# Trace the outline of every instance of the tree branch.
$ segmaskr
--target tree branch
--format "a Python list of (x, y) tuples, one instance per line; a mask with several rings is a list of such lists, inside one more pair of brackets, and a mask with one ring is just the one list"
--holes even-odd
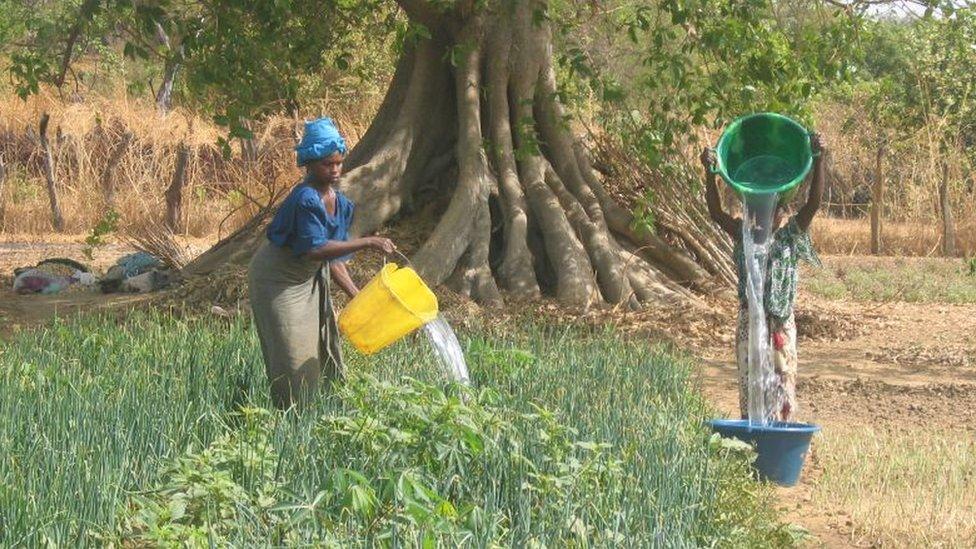
[(408, 19), (421, 23), (429, 27), (437, 27), (441, 26), (442, 21), (440, 16), (434, 8), (425, 0), (396, 0), (396, 2), (408, 17)]
[(62, 60), (61, 68), (55, 84), (59, 91), (62, 87), (71, 62), (72, 53), (76, 43), (85, 25), (90, 21), (94, 14), (95, 10), (98, 6), (99, 0), (86, 0), (80, 9), (80, 15), (69, 35)]

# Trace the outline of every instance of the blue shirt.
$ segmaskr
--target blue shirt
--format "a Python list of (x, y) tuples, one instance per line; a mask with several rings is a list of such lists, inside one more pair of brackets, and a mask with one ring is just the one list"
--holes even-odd
[[(299, 256), (323, 245), (331, 240), (344, 241), (348, 239), (348, 231), (352, 221), (354, 209), (353, 203), (340, 192), (336, 190), (336, 208), (334, 216), (328, 214), (319, 194), (312, 186), (303, 182), (294, 188), (279, 207), (267, 230), (267, 237), (270, 242), (280, 247), (289, 247), (295, 255)], [(336, 260), (345, 261), (351, 257), (347, 255)]]

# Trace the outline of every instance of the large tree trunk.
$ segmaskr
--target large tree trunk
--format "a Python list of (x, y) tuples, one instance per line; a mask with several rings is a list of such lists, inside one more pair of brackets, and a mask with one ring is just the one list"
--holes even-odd
[[(436, 226), (411, 260), (428, 284), (447, 283), (484, 304), (501, 301), (500, 288), (522, 298), (550, 294), (566, 305), (584, 309), (600, 301), (634, 307), (649, 304), (695, 302), (696, 298), (687, 288), (712, 276), (690, 256), (649, 232), (635, 229), (632, 215), (609, 195), (568, 124), (557, 94), (550, 27), (538, 13), (546, 7), (542, 1), (491, 2), (486, 9), (473, 0), (457, 2), (448, 13), (423, 0), (398, 0), (409, 18), (430, 30), (431, 37), (414, 45), (405, 53), (374, 123), (347, 158), (344, 188), (358, 206), (352, 232), (359, 235), (375, 231), (398, 214), (420, 203), (450, 196)], [(261, 223), (252, 223), (188, 267), (189, 272), (202, 273), (217, 267), (225, 257), (243, 257), (238, 247), (261, 242), (250, 235)]]

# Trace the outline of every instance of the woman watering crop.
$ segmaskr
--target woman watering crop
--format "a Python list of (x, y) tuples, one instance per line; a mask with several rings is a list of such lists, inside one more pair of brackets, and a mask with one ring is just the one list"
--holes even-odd
[[(796, 411), (797, 337), (794, 310), (798, 284), (798, 261), (802, 259), (819, 266), (820, 262), (815, 252), (808, 232), (813, 218), (820, 206), (823, 186), (823, 160), (826, 150), (818, 134), (812, 134), (811, 145), (815, 158), (813, 176), (806, 202), (794, 216), (788, 218), (789, 204), (783, 200), (776, 205), (772, 226), (773, 236), (769, 249), (764, 288), (764, 303), (774, 370), (776, 375), (774, 386), (767, 389), (766, 401), (776, 403), (772, 410), (772, 420), (791, 421)], [(740, 410), (743, 418), (747, 418), (749, 371), (749, 321), (744, 247), (742, 241), (742, 219), (726, 213), (723, 209), (712, 167), (715, 163), (714, 151), (706, 149), (700, 157), (706, 171), (706, 202), (711, 219), (733, 238), (735, 244), (733, 253), (738, 275), (739, 314), (736, 335), (736, 354), (738, 370)]]
[(248, 279), (251, 306), (271, 387), (271, 397), (275, 406), (282, 409), (306, 402), (317, 388), (321, 375), (330, 383), (342, 377), (343, 369), (338, 330), (329, 292), (332, 280), (351, 297), (359, 291), (349, 274), (345, 263), (353, 252), (369, 248), (388, 254), (396, 250), (391, 240), (378, 237), (348, 239), (348, 231), (354, 215), (354, 204), (335, 188), (339, 180), (346, 148), (345, 142), (331, 120), (324, 118), (305, 123), (304, 137), (296, 148), (298, 166), (306, 168), (306, 175), (281, 204), (267, 230), (267, 239), (251, 260)]

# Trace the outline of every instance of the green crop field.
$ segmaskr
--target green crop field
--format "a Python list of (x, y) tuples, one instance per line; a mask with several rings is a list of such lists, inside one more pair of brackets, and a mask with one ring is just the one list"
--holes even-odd
[(517, 337), (463, 337), (476, 388), (468, 390), (442, 382), (424, 340), (415, 337), (367, 360), (351, 354), (349, 382), (302, 413), (270, 412), (256, 338), (244, 321), (184, 321), (157, 314), (135, 314), (122, 321), (87, 316), (19, 335), (0, 346), (0, 500), (0, 545), (87, 545), (216, 546), (293, 545), (640, 546), (782, 546), (794, 542), (795, 531), (778, 521), (767, 489), (751, 480), (742, 454), (708, 435), (700, 423), (710, 414), (689, 382), (689, 362), (663, 348), (625, 343), (611, 333), (588, 335), (570, 328), (524, 326)]

